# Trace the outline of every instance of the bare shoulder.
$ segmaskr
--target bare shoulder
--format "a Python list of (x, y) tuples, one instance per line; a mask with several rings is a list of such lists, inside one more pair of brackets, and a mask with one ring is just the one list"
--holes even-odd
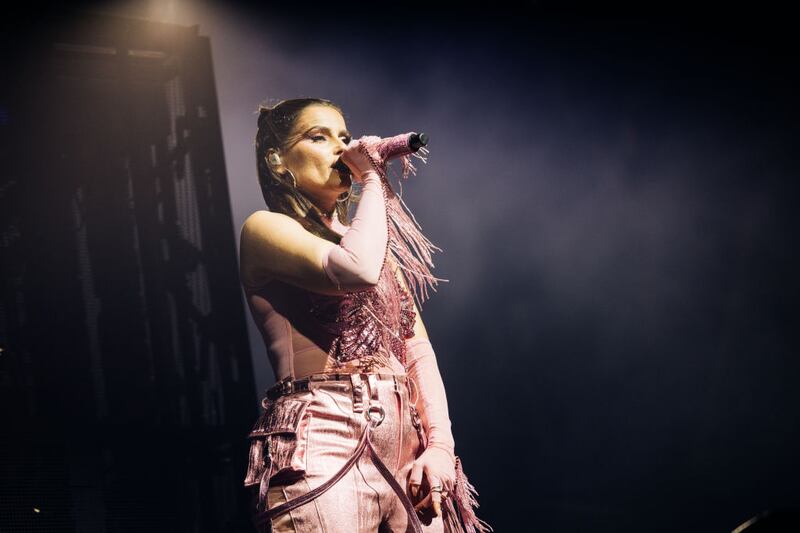
[(272, 229), (281, 229), (289, 225), (294, 225), (302, 228), (299, 223), (287, 215), (280, 213), (263, 210), (259, 210), (249, 215), (242, 225), (241, 234), (243, 239), (255, 232), (260, 232)]
[(330, 249), (337, 245), (311, 233), (296, 220), (285, 214), (261, 210), (253, 213), (246, 219), (241, 229), (240, 242), (240, 269), (243, 283), (253, 286), (260, 286), (271, 280), (276, 279), (304, 288), (320, 292), (332, 290), (332, 283), (323, 269), (323, 258)]
[(257, 287), (265, 285), (274, 278), (270, 271), (268, 258), (262, 253), (265, 245), (276, 244), (281, 234), (286, 232), (287, 228), (294, 225), (301, 227), (297, 221), (286, 215), (265, 210), (259, 210), (249, 215), (244, 222), (240, 231), (240, 277), (243, 284), (250, 287)]
[(241, 247), (245, 249), (254, 244), (262, 245), (265, 241), (275, 243), (283, 236), (289, 233), (305, 232), (306, 231), (299, 222), (285, 214), (263, 210), (259, 210), (249, 215), (242, 225), (240, 233), (240, 241)]

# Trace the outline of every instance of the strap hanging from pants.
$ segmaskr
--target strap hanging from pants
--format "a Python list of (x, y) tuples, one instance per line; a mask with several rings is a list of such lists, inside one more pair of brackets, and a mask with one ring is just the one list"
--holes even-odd
[[(324, 483), (304, 494), (271, 508), (258, 513), (255, 518), (256, 525), (261, 526), (278, 516), (311, 501), (325, 492), (341, 479), (357, 462), (362, 455), (366, 452), (373, 463), (400, 499), (407, 513), (412, 529), (414, 533), (423, 533), (422, 526), (412, 503), (390, 471), (379, 457), (374, 448), (371, 439), (372, 430), (380, 425), (385, 417), (385, 410), (378, 400), (376, 379), (374, 375), (368, 375), (370, 398), (367, 414), (368, 422), (353, 453), (340, 470)], [(264, 473), (261, 482), (261, 492), (265, 492), (271, 475), (272, 470), (271, 466)], [(377, 414), (377, 418), (373, 418), (373, 414)]]

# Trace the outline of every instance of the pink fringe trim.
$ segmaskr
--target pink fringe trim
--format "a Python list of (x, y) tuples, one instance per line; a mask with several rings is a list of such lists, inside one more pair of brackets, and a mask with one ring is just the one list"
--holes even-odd
[(455, 467), (456, 471), (454, 490), (452, 497), (445, 500), (442, 510), (446, 533), (485, 533), (494, 531), (490, 525), (476, 516), (474, 509), (479, 507), (476, 497), (478, 493), (475, 488), (469, 481), (463, 470), (460, 458), (456, 457)]
[[(449, 281), (432, 275), (431, 269), (435, 266), (432, 260), (432, 254), (433, 250), (443, 251), (423, 235), (421, 228), (408, 207), (402, 200), (402, 196), (395, 193), (390, 184), (384, 167), (381, 173), (387, 188), (387, 214), (390, 221), (389, 228), (389, 247), (405, 279), (408, 286), (412, 291), (418, 307), (422, 309), (422, 303), (429, 299), (428, 288), (436, 292), (436, 286), (439, 281)], [(416, 176), (416, 169), (411, 162), (409, 154), (400, 158), (402, 169), (402, 177), (405, 181), (412, 172)], [(425, 162), (428, 150), (423, 147), (411, 155)]]

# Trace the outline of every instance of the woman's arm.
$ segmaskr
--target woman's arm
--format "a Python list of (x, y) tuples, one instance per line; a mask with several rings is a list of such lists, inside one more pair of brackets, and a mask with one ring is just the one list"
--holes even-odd
[[(438, 447), (448, 452), (453, 461), (455, 457), (454, 450), (455, 444), (451, 429), (446, 392), (438, 366), (437, 359), (417, 306), (413, 303), (416, 316), (414, 327), (414, 336), (406, 340), (407, 356), (407, 374), (413, 378), (419, 390), (419, 403), (428, 438), (428, 446)], [(406, 283), (398, 268), (396, 275), (404, 287), (408, 290)]]
[(259, 211), (248, 217), (241, 230), (241, 275), (243, 283), (256, 286), (274, 278), (322, 294), (339, 294), (371, 287), (377, 283), (386, 252), (388, 236), (385, 204), (379, 176), (373, 172), (365, 178), (362, 196), (350, 227), (338, 245), (310, 233), (298, 222), (285, 214)]
[(415, 337), (406, 342), (409, 358), (407, 365), (407, 373), (415, 379), (418, 389), (422, 412), (423, 422), (426, 426), (428, 438), (427, 446), (440, 448), (448, 453), (453, 461), (455, 460), (455, 444), (451, 429), (446, 392), (439, 369), (435, 353), (429, 339), (422, 337)]
[[(453, 491), (456, 476), (455, 465), (454, 440), (451, 429), (445, 388), (438, 367), (438, 363), (416, 303), (413, 304), (416, 317), (414, 328), (414, 336), (406, 340), (407, 354), (407, 374), (415, 382), (418, 392), (417, 404), (427, 436), (427, 448), (415, 461), (408, 479), (409, 493), (415, 498), (420, 498), (419, 489), (424, 474), (430, 487), (441, 485), (445, 493), (430, 492), (414, 507), (432, 507), (436, 515), (442, 515), (442, 497)], [(397, 269), (396, 274), (402, 285), (408, 290), (403, 277)]]
[(329, 247), (322, 256), (322, 266), (329, 279), (335, 283), (338, 289), (352, 287), (373, 286), (377, 284), (385, 261), (389, 236), (387, 211), (383, 187), (380, 176), (374, 171), (368, 171), (363, 176), (364, 185), (358, 207), (349, 229), (342, 238), (339, 246)]
[(375, 137), (364, 137), (349, 146), (341, 158), (352, 170), (354, 180), (363, 184), (360, 200), (350, 226), (338, 245), (309, 233), (295, 220), (283, 214), (260, 211), (250, 216), (244, 223), (241, 233), (241, 276), (244, 284), (259, 285), (274, 278), (316, 292), (327, 294), (339, 294), (372, 287), (377, 284), (387, 251), (388, 237), (387, 213), (382, 179), (373, 166), (373, 160), (366, 154), (371, 148), (363, 143), (379, 138)]

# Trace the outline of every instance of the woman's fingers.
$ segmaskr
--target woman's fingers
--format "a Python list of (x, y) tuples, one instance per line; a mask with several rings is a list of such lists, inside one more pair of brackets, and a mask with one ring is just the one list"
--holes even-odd
[(426, 472), (431, 489), (429, 495), (431, 499), (436, 516), (441, 516), (442, 513), (441, 508), (441, 492), (443, 489), (439, 478), (427, 470)]
[(415, 510), (415, 511), (419, 511), (425, 508), (430, 507), (432, 499), (432, 495), (430, 492), (424, 499), (414, 506)]
[(435, 491), (430, 491), (420, 502), (415, 505), (415, 511), (419, 511), (426, 508), (433, 507), (434, 512), (437, 516), (441, 516), (441, 496), (439, 492)]
[(428, 485), (431, 489), (425, 497), (419, 503), (414, 506), (416, 510), (428, 507), (432, 507), (436, 516), (442, 516), (441, 504), (444, 494), (448, 494), (448, 488), (443, 486), (442, 480), (438, 475), (434, 474), (431, 468), (428, 468), (427, 464), (413, 464), (408, 483), (409, 487), (408, 491), (414, 499), (418, 497), (423, 475), (425, 476)]
[(433, 491), (431, 492), (433, 507), (437, 517), (442, 515), (441, 504), (441, 493), (437, 491)]
[(420, 464), (413, 464), (411, 472), (409, 478), (409, 492), (412, 496), (416, 498), (418, 494), (421, 483), (423, 472), (423, 466)]
[(373, 160), (377, 163), (381, 163), (381, 157), (375, 147), (382, 139), (377, 136), (364, 136), (356, 140), (351, 142), (343, 153), (340, 159), (350, 170), (357, 178), (369, 171), (377, 170), (373, 164)]

